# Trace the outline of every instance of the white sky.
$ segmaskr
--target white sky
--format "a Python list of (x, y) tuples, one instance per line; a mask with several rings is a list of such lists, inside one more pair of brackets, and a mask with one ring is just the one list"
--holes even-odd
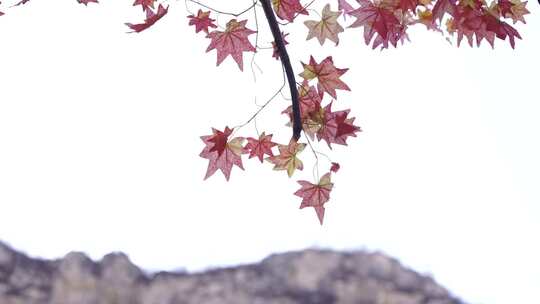
[[(364, 45), (361, 30), (355, 29), (344, 34), (339, 48), (319, 48), (316, 40), (304, 42), (306, 32), (301, 24), (289, 29), (290, 53), (296, 69), (313, 54), (319, 60), (333, 54), (336, 66), (351, 68), (343, 77), (353, 92), (339, 92), (335, 109), (350, 108), (364, 131), (345, 148), (337, 146), (331, 156), (343, 166), (337, 176), (323, 227), (319, 226), (313, 210), (297, 210), (301, 200), (291, 194), (298, 188), (295, 179), (311, 179), (312, 155), (303, 153), (306, 169), (290, 181), (283, 172), (273, 172), (270, 165), (245, 160), (246, 173), (234, 168), (228, 184), (220, 173), (203, 182), (207, 162), (198, 155), (203, 146), (198, 136), (210, 133), (210, 128), (243, 123), (256, 109), (253, 98), (263, 101), (281, 85), (280, 65), (262, 50), (255, 59), (264, 72), (254, 83), (247, 56), (243, 74), (229, 57), (220, 68), (215, 68), (215, 52), (205, 54), (208, 41), (187, 27), (183, 2), (173, 3), (169, 15), (142, 35), (127, 35), (123, 22), (141, 20), (140, 11), (125, 1), (107, 1), (87, 8), (72, 1), (35, 1), (0, 18), (0, 238), (33, 255), (56, 258), (71, 250), (82, 250), (97, 258), (110, 251), (125, 251), (138, 264), (150, 270), (184, 268), (191, 270), (257, 261), (271, 253), (310, 247), (383, 250), (416, 270), (430, 274), (457, 295), (472, 303), (538, 303), (540, 299), (540, 246), (538, 240), (540, 205), (540, 113), (538, 79), (540, 46), (537, 2), (531, 2), (527, 25), (517, 25), (524, 38), (513, 52), (506, 42), (496, 41), (496, 50), (452, 47), (439, 35), (420, 28), (410, 31), (412, 42), (396, 49), (374, 52)], [(279, 114), (288, 102), (278, 98), (258, 119), (258, 128), (274, 133), (276, 141), (287, 142), (291, 131), (282, 127), (286, 117)], [(255, 131), (251, 124), (238, 133), (250, 137)], [(263, 41), (270, 40), (264, 23), (260, 23)], [(318, 150), (327, 151), (324, 142)]]

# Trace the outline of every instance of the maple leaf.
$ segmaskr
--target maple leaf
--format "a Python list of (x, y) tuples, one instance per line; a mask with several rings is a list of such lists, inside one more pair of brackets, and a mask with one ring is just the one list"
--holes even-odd
[(303, 164), (301, 160), (296, 156), (304, 150), (306, 144), (302, 143), (297, 143), (296, 140), (292, 139), (288, 145), (278, 145), (278, 147), (280, 154), (276, 156), (267, 157), (266, 160), (274, 164), (274, 170), (286, 170), (289, 177), (291, 177), (296, 169), (303, 170)]
[(343, 145), (347, 145), (346, 141), (349, 136), (356, 137), (356, 132), (360, 132), (361, 129), (353, 124), (355, 118), (346, 118), (351, 110), (345, 110), (333, 112), (331, 110), (332, 103), (331, 103), (321, 110), (321, 120), (319, 129), (317, 131), (317, 139), (326, 141), (331, 150), (331, 143)]
[(405, 27), (395, 15), (392, 9), (386, 7), (381, 3), (376, 5), (367, 0), (357, 0), (362, 6), (348, 14), (357, 18), (349, 27), (364, 27), (364, 37), (366, 45), (369, 45), (373, 39), (372, 49), (376, 49), (380, 44), (382, 48), (387, 48), (389, 43), (396, 47), (398, 41), (402, 41), (406, 38)]
[(247, 138), (248, 143), (246, 144), (245, 149), (250, 153), (249, 158), (257, 156), (261, 163), (263, 162), (264, 155), (274, 156), (272, 151), (272, 147), (276, 146), (277, 144), (271, 141), (272, 137), (272, 134), (266, 136), (264, 132), (259, 136), (259, 139), (251, 138), (252, 137)]
[(213, 23), (215, 20), (209, 17), (211, 12), (210, 11), (204, 12), (203, 11), (199, 9), (197, 15), (198, 16), (191, 15), (187, 17), (191, 20), (189, 20), (189, 25), (194, 25), (196, 33), (203, 31), (208, 34), (209, 32), (209, 27), (214, 28), (218, 28), (216, 27), (218, 26)]
[(360, 127), (353, 125), (355, 118), (347, 118), (350, 111), (348, 108), (347, 110), (339, 111), (334, 113), (334, 119), (336, 126), (337, 124), (337, 129), (334, 137), (335, 143), (339, 144), (346, 145), (346, 140), (347, 136), (356, 137), (355, 133), (362, 131)]
[(331, 181), (331, 173), (327, 173), (322, 176), (317, 184), (314, 184), (304, 180), (297, 181), (302, 187), (293, 194), (302, 198), (300, 209), (307, 207), (312, 207), (315, 209), (316, 213), (321, 225), (323, 224), (325, 209), (324, 204), (328, 202), (330, 197), (330, 193), (333, 187), (333, 183)]
[(309, 40), (316, 37), (321, 45), (328, 39), (336, 43), (336, 46), (339, 42), (338, 34), (344, 31), (343, 27), (338, 23), (337, 19), (341, 14), (341, 12), (332, 12), (330, 9), (330, 4), (327, 4), (323, 9), (322, 16), (320, 21), (309, 20), (304, 22), (309, 31), (307, 38)]
[(220, 169), (228, 182), (233, 165), (235, 165), (244, 170), (241, 158), (241, 156), (245, 151), (242, 145), (244, 138), (238, 137), (229, 140), (228, 138), (233, 132), (227, 126), (223, 132), (213, 128), (212, 127), (213, 135), (201, 136), (201, 138), (206, 145), (200, 154), (201, 157), (209, 160), (207, 171), (204, 179), (206, 179), (213, 175), (218, 169)]
[(531, 13), (526, 8), (527, 1), (523, 2), (519, 0), (498, 0), (498, 3), (493, 2), (493, 8), (497, 9), (501, 16), (508, 18), (512, 18), (514, 24), (520, 21), (525, 24), (526, 22), (523, 16)]
[(125, 23), (129, 28), (138, 33), (143, 31), (147, 29), (152, 26), (164, 16), (168, 13), (168, 7), (169, 6), (165, 7), (160, 4), (157, 9), (157, 13), (150, 9), (146, 9), (146, 18), (144, 22), (139, 24), (138, 24)]
[(331, 109), (332, 103), (330, 103), (323, 108), (319, 108), (309, 113), (309, 116), (303, 118), (303, 131), (313, 140), (316, 135), (318, 141), (325, 140), (331, 150), (332, 148), (331, 144), (347, 145), (346, 141), (349, 136), (356, 137), (356, 132), (360, 132), (362, 130), (353, 124), (355, 118), (348, 118), (349, 110), (345, 110), (333, 112)]
[(90, 3), (99, 3), (98, 0), (78, 0), (77, 1), (79, 4), (83, 4), (87, 6)]
[(217, 54), (217, 66), (229, 55), (236, 61), (240, 69), (243, 70), (243, 52), (255, 52), (256, 50), (254, 46), (249, 42), (248, 36), (256, 32), (245, 27), (247, 20), (243, 20), (239, 22), (235, 19), (231, 19), (227, 24), (225, 31), (212, 31), (206, 36), (212, 40), (206, 51), (206, 53), (216, 48)]
[(291, 22), (293, 22), (294, 18), (299, 14), (309, 15), (307, 11), (301, 4), (299, 0), (272, 0), (272, 3), (277, 16), (284, 20)]
[(141, 5), (140, 6), (142, 7), (143, 11), (146, 11), (150, 9), (154, 9), (154, 6), (155, 0), (135, 0), (134, 4), (133, 2), (133, 6)]
[(494, 33), (497, 38), (504, 40), (508, 37), (509, 38), (509, 42), (512, 48), (515, 48), (515, 38), (522, 39), (519, 33), (517, 30), (507, 23), (498, 19), (490, 14), (486, 14), (484, 20), (485, 20), (486, 30)]
[(307, 80), (304, 80), (302, 84), (298, 87), (299, 97), (299, 101), (301, 113), (303, 117), (307, 116), (312, 112), (318, 110), (321, 106), (322, 96), (313, 85), (312, 87)]
[(531, 13), (527, 10), (526, 6), (528, 2), (527, 1), (523, 2), (522, 2), (518, 0), (510, 0), (513, 4), (511, 8), (510, 9), (510, 13), (509, 13), (503, 16), (507, 17), (511, 17), (513, 20), (514, 24), (520, 21), (525, 24), (525, 20), (523, 16)]
[[(302, 85), (298, 88), (299, 94), (299, 104), (303, 131), (313, 140), (315, 135), (321, 127), (321, 104), (322, 98), (314, 86), (309, 86), (306, 79), (304, 80)], [(281, 113), (289, 115), (289, 121), (286, 126), (292, 126), (293, 120), (294, 120), (292, 106), (289, 106)]]
[[(272, 41), (272, 45), (273, 51), (272, 57), (276, 59), (277, 61), (280, 58), (279, 51), (275, 42), (276, 41)], [(284, 45), (288, 45), (289, 43), (286, 39), (286, 37), (290, 34), (288, 33), (281, 32), (282, 38)]]
[(335, 67), (331, 56), (326, 58), (318, 64), (312, 56), (310, 58), (309, 64), (302, 63), (304, 70), (300, 75), (302, 77), (307, 80), (318, 79), (317, 88), (320, 93), (326, 92), (335, 99), (337, 98), (336, 93), (336, 89), (351, 91), (350, 89), (343, 81), (339, 79), (348, 69), (340, 69)]

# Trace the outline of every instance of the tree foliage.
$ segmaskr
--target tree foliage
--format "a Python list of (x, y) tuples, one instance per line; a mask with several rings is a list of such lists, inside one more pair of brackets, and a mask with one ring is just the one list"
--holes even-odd
[[(303, 180), (298, 181), (301, 187), (294, 194), (302, 199), (300, 208), (313, 207), (322, 225), (325, 209), (334, 185), (331, 181), (332, 175), (338, 172), (340, 165), (314, 148), (317, 142), (324, 141), (331, 150), (337, 145), (346, 146), (350, 137), (355, 137), (361, 130), (354, 122), (355, 118), (350, 116), (350, 109), (332, 110), (334, 104), (340, 105), (337, 90), (351, 90), (341, 78), (349, 69), (336, 64), (331, 56), (318, 60), (310, 55), (306, 63), (299, 59), (299, 71), (294, 72), (286, 49), (288, 33), (284, 31), (289, 23), (304, 22), (307, 39), (321, 46), (328, 42), (338, 47), (341, 34), (347, 30), (362, 29), (364, 43), (374, 49), (395, 47), (409, 40), (408, 28), (419, 25), (447, 39), (455, 36), (459, 47), (464, 37), (470, 46), (480, 46), (484, 39), (493, 48), (496, 39), (507, 40), (512, 48), (521, 36), (514, 26), (518, 22), (525, 23), (524, 16), (528, 14), (527, 1), (515, 0), (493, 0), (489, 3), (482, 0), (254, 0), (238, 13), (213, 8), (214, 3), (191, 0), (185, 0), (185, 6), (188, 10), (187, 24), (209, 42), (206, 52), (217, 52), (217, 66), (230, 57), (236, 62), (240, 70), (244, 69), (244, 55), (270, 49), (269, 55), (281, 61), (289, 84), (292, 105), (282, 111), (293, 130), (292, 138), (277, 142), (273, 142), (273, 135), (266, 132), (251, 134), (247, 138), (235, 136), (242, 127), (253, 122), (263, 109), (284, 89), (285, 85), (271, 98), (243, 125), (233, 128), (226, 127), (222, 130), (212, 128), (212, 133), (201, 137), (205, 147), (199, 155), (209, 161), (205, 179), (220, 170), (228, 181), (234, 165), (243, 170), (242, 158), (247, 154), (251, 158), (274, 165), (274, 170), (284, 170), (290, 178), (299, 170), (303, 170), (302, 154), (308, 145), (315, 157), (314, 172), (314, 183)], [(143, 14), (143, 21), (125, 23), (131, 32), (140, 33), (151, 28), (168, 14), (169, 9), (168, 0), (135, 0), (133, 6), (140, 8)], [(256, 18), (262, 7), (274, 39), (268, 42), (268, 47), (260, 43), (259, 28), (264, 24)], [(0, 2), (0, 16), (4, 15), (7, 9), (30, 4), (31, 0), (22, 0), (9, 6)], [(319, 177), (320, 155), (328, 160), (328, 172)], [(81, 4), (87, 5), (105, 0), (75, 0)], [(232, 7), (238, 5), (237, 1), (230, 1)], [(189, 11), (196, 6), (197, 13)], [(304, 80), (297, 83), (296, 76)], [(320, 12), (314, 7), (323, 7)], [(300, 130), (305, 134), (302, 140)]]

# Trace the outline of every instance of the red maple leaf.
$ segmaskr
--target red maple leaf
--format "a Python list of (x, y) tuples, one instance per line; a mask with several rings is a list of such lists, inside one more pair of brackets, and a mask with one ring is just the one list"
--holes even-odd
[(486, 30), (494, 33), (498, 39), (505, 40), (507, 36), (509, 38), (509, 42), (512, 48), (515, 48), (515, 38), (521, 39), (519, 32), (509, 24), (503, 21), (502, 21), (490, 14), (486, 14), (484, 19), (486, 26)]
[(328, 201), (330, 197), (330, 193), (333, 187), (333, 183), (331, 181), (331, 173), (327, 173), (322, 176), (317, 184), (314, 184), (307, 181), (302, 180), (298, 182), (302, 187), (293, 194), (302, 198), (300, 209), (307, 207), (313, 207), (322, 226), (323, 223), (324, 215), (325, 211), (324, 204)]
[(146, 18), (144, 22), (144, 23), (137, 24), (125, 23), (129, 28), (138, 33), (147, 29), (153, 25), (168, 13), (168, 7), (164, 7), (160, 4), (157, 9), (157, 13), (150, 9), (146, 9)]
[(231, 19), (227, 24), (225, 31), (219, 31), (217, 30), (209, 33), (206, 37), (211, 39), (211, 42), (206, 51), (207, 52), (215, 48), (217, 52), (217, 66), (230, 54), (237, 63), (240, 69), (243, 70), (243, 52), (255, 52), (256, 50), (254, 46), (249, 42), (248, 36), (256, 32), (245, 27), (247, 20), (243, 20), (239, 22), (235, 19)]
[(228, 138), (232, 133), (232, 129), (226, 127), (224, 131), (223, 132), (215, 129), (213, 129), (213, 133), (214, 133), (208, 140), (208, 142), (213, 143), (213, 145), (210, 149), (209, 152), (214, 152), (214, 151), (218, 152), (218, 156), (221, 156), (224, 151), (225, 151), (228, 140)]
[(351, 91), (350, 88), (339, 78), (349, 69), (340, 69), (335, 67), (331, 56), (324, 59), (321, 63), (317, 63), (311, 55), (309, 64), (302, 63), (304, 70), (300, 75), (302, 77), (306, 80), (318, 79), (317, 88), (322, 97), (322, 93), (326, 92), (335, 99), (337, 98), (336, 93), (336, 89)]
[(294, 18), (299, 14), (309, 15), (307, 11), (302, 5), (299, 0), (272, 0), (273, 6), (277, 16), (284, 20), (291, 22), (293, 22)]
[(332, 143), (343, 145), (347, 145), (346, 141), (349, 136), (356, 137), (355, 133), (361, 131), (361, 129), (353, 124), (355, 118), (347, 118), (348, 114), (351, 110), (347, 110), (332, 112), (331, 109), (332, 103), (331, 103), (321, 110), (320, 126), (316, 132), (318, 141), (325, 140), (330, 148)]
[(77, 2), (81, 4), (88, 5), (90, 3), (98, 3), (98, 0), (77, 0)]
[(356, 137), (355, 132), (361, 132), (361, 128), (357, 126), (353, 125), (355, 118), (347, 118), (348, 114), (351, 110), (345, 110), (343, 111), (339, 111), (334, 114), (334, 121), (337, 126), (335, 136), (333, 139), (336, 144), (346, 145), (346, 140), (348, 136)]
[(205, 158), (209, 160), (207, 171), (204, 179), (206, 179), (214, 174), (218, 169), (220, 169), (228, 182), (233, 165), (237, 166), (243, 170), (243, 166), (241, 156), (245, 151), (242, 145), (244, 138), (240, 137), (236, 137), (230, 140), (228, 138), (232, 131), (227, 126), (223, 132), (213, 128), (212, 127), (213, 135), (201, 136), (201, 138), (206, 145), (200, 154), (200, 157)]
[(215, 20), (209, 17), (211, 12), (210, 11), (204, 12), (203, 11), (199, 9), (197, 15), (198, 16), (190, 15), (187, 17), (191, 20), (189, 20), (189, 25), (194, 25), (196, 33), (203, 31), (208, 34), (209, 30), (209, 27), (213, 28), (217, 28), (217, 26), (213, 23)]
[(155, 0), (135, 0), (134, 4), (133, 2), (133, 6), (141, 5), (140, 6), (142, 7), (143, 11), (146, 11), (150, 9), (154, 9), (154, 6)]
[(264, 155), (274, 156), (272, 151), (272, 147), (276, 146), (277, 144), (271, 141), (272, 137), (272, 134), (266, 136), (264, 132), (259, 136), (259, 139), (248, 137), (247, 139), (248, 143), (246, 144), (245, 149), (250, 153), (249, 158), (257, 156), (261, 163), (263, 162)]
[(364, 37), (366, 45), (369, 45), (373, 39), (373, 49), (381, 45), (383, 49), (388, 47), (389, 43), (396, 47), (398, 41), (402, 41), (407, 37), (405, 31), (406, 28), (394, 14), (392, 9), (385, 6), (381, 3), (376, 5), (370, 1), (366, 0), (357, 0), (362, 6), (348, 14), (357, 18), (349, 27), (364, 27)]
[(332, 148), (331, 144), (347, 145), (346, 141), (349, 136), (356, 137), (355, 133), (361, 131), (361, 129), (353, 124), (355, 118), (346, 118), (351, 110), (347, 110), (332, 112), (331, 108), (332, 102), (323, 108), (320, 107), (312, 111), (307, 116), (302, 117), (303, 129), (306, 135), (307, 135), (313, 140), (316, 135), (318, 141), (325, 140), (331, 150)]

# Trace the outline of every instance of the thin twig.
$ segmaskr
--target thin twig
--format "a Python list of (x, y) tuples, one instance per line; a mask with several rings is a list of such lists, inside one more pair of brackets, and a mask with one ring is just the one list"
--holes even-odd
[(216, 9), (213, 8), (199, 1), (195, 0), (185, 0), (196, 4), (200, 6), (210, 10), (216, 13), (228, 15), (236, 17), (238, 17), (242, 15), (255, 7), (257, 3), (257, 1), (254, 1), (252, 5), (251, 5), (247, 8), (243, 10), (238, 13), (234, 13), (223, 11)]
[(234, 133), (241, 128), (245, 126), (254, 120), (262, 110), (267, 107), (269, 103), (275, 99), (278, 95), (283, 90), (287, 83), (285, 75), (285, 71), (283, 69), (283, 83), (279, 90), (278, 90), (261, 106), (259, 106), (259, 109), (244, 123), (233, 128), (234, 129), (233, 133)]

